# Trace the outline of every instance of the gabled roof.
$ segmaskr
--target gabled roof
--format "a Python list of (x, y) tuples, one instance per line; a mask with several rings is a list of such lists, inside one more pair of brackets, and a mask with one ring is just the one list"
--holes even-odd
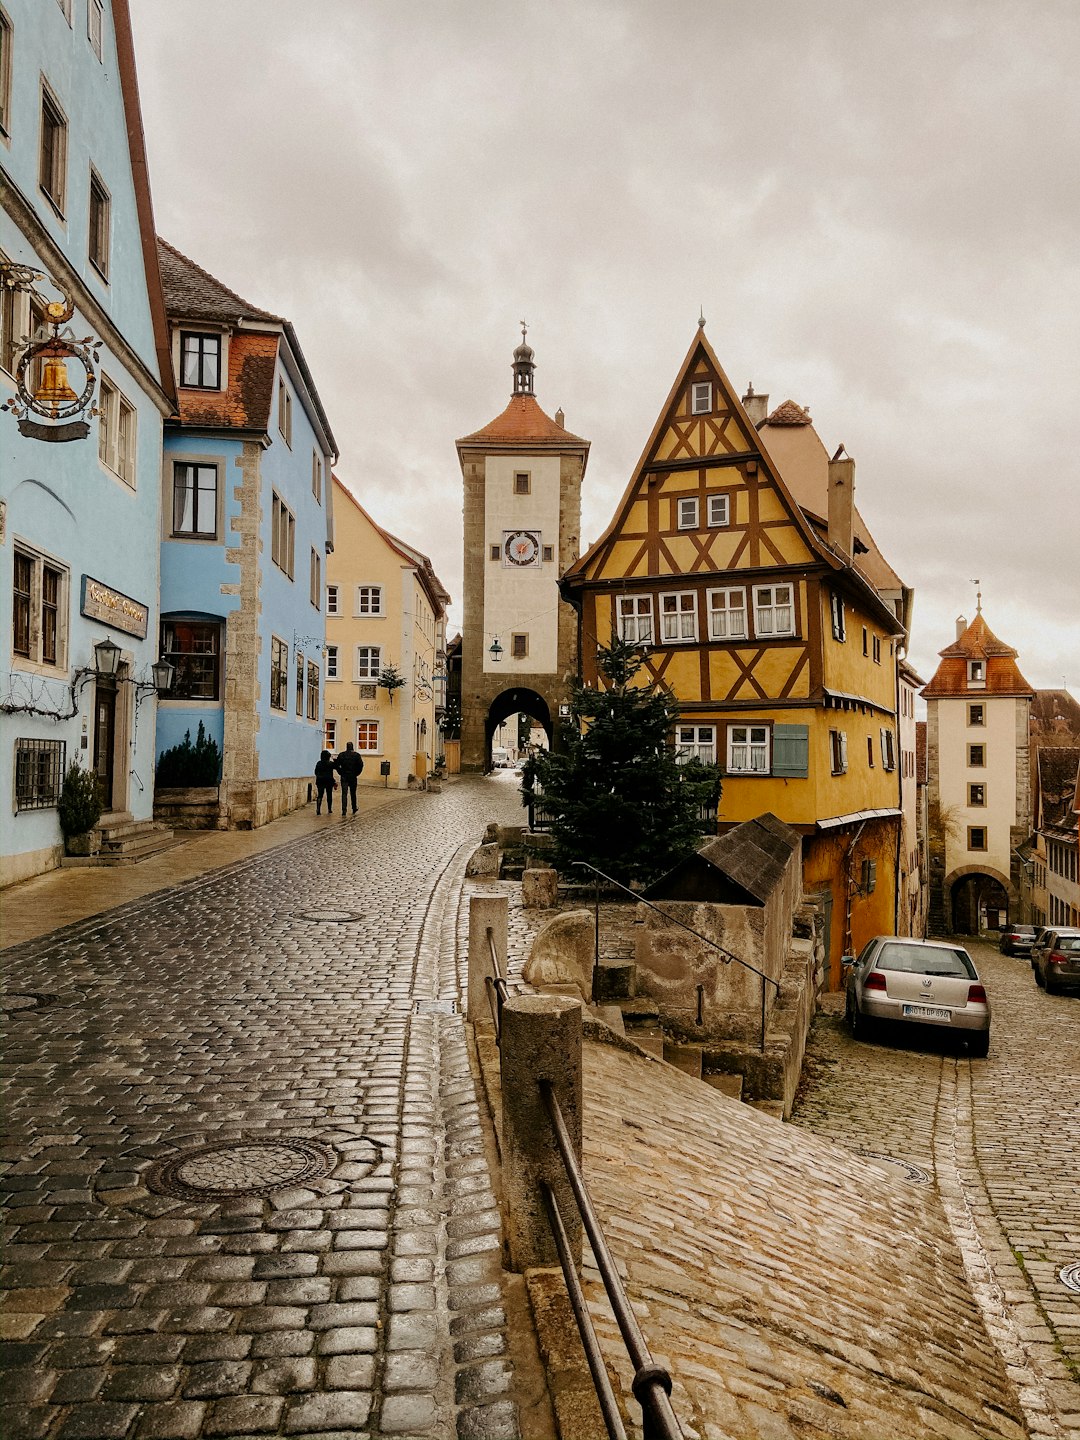
[(1034, 693), (1030, 718), (1032, 732), (1036, 736), (1056, 734), (1072, 736), (1080, 745), (1080, 704), (1067, 689), (1037, 689)]
[(504, 446), (566, 450), (584, 448), (587, 452), (591, 442), (569, 432), (544, 412), (533, 394), (521, 394), (513, 396), (503, 412), (481, 429), (456, 441), (459, 450), (463, 448)]
[[(980, 611), (956, 641), (939, 652), (941, 662), (922, 694), (926, 698), (966, 694), (976, 699), (982, 696), (1032, 696), (1034, 692), (1017, 665), (1017, 651), (997, 638), (990, 629)], [(968, 682), (968, 663), (971, 659), (985, 662), (985, 683), (974, 688)]]
[(694, 887), (703, 898), (707, 895), (718, 903), (751, 903), (762, 906), (781, 879), (791, 857), (802, 846), (799, 834), (771, 813), (765, 813), (699, 845), (698, 849), (646, 889), (644, 893), (647, 898), (662, 898), (674, 889), (685, 889), (685, 881), (695, 878)]
[(285, 323), (282, 317), (274, 315), (245, 300), (169, 243), (159, 236), (157, 243), (166, 308), (174, 318), (232, 324), (241, 319), (263, 320), (278, 325)]
[(342, 482), (337, 474), (332, 473), (333, 484), (342, 497), (354, 506), (384, 543), (408, 565), (415, 568), (422, 583), (427, 590), (434, 608), (444, 613), (451, 597), (435, 573), (429, 557), (392, 534), (377, 522), (349, 489)]

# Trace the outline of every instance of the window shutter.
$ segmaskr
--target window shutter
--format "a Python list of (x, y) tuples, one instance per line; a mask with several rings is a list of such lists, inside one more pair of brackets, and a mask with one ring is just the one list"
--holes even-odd
[(808, 777), (809, 727), (805, 725), (792, 725), (774, 724), (773, 729), (772, 775), (790, 778), (804, 778)]

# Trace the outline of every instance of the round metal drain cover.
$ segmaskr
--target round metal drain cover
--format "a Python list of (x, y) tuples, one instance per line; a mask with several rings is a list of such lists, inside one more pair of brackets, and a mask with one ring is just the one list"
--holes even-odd
[(293, 912), (292, 918), (313, 923), (333, 923), (338, 924), (353, 923), (364, 918), (363, 913), (337, 908), (327, 908), (325, 909), (307, 909)]
[(153, 1191), (182, 1198), (199, 1200), (268, 1195), (278, 1189), (328, 1174), (337, 1162), (332, 1151), (311, 1141), (290, 1138), (281, 1140), (236, 1141), (179, 1153), (153, 1167), (147, 1177), (147, 1185)]
[(37, 993), (10, 993), (4, 995), (0, 1007), (4, 1012), (13, 1013), (41, 1008), (48, 1005), (54, 1001), (54, 996)]
[(882, 1153), (863, 1150), (858, 1153), (875, 1162), (880, 1166), (888, 1168), (889, 1172), (898, 1172), (901, 1178), (915, 1184), (932, 1184), (932, 1179), (929, 1173), (921, 1168), (911, 1163)]
[(1059, 1278), (1062, 1284), (1074, 1292), (1080, 1292), (1080, 1263), (1074, 1263), (1061, 1268), (1059, 1272)]

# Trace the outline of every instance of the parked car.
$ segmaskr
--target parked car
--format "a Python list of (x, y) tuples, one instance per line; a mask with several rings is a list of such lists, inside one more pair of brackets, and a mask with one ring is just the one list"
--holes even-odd
[(1072, 987), (1080, 987), (1080, 929), (1069, 927), (1048, 930), (1032, 952), (1032, 963), (1037, 984), (1049, 993)]
[(999, 948), (1000, 952), (1007, 955), (1028, 955), (1034, 943), (1037, 932), (1034, 926), (1019, 924), (1010, 924), (1003, 927), (1000, 935)]
[(973, 1055), (988, 1055), (992, 1007), (968, 952), (959, 946), (892, 936), (880, 936), (869, 941), (858, 957), (843, 957), (847, 971), (846, 994), (846, 1018), (853, 1037), (865, 1039), (871, 1027), (880, 1022), (895, 1022), (947, 1029), (964, 1037)]
[(1052, 927), (1044, 926), (1037, 928), (1032, 950), (1028, 953), (1033, 973), (1036, 971), (1035, 951), (1044, 944), (1047, 938), (1052, 932)]

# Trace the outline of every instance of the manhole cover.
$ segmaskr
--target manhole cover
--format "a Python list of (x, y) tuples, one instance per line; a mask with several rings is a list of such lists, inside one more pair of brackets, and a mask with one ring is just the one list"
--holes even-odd
[(336, 1162), (334, 1154), (325, 1147), (303, 1139), (238, 1141), (182, 1152), (153, 1167), (147, 1177), (148, 1188), (158, 1193), (196, 1200), (267, 1195), (278, 1189), (328, 1174)]
[(413, 1013), (417, 1015), (424, 1014), (444, 1014), (453, 1015), (458, 1013), (456, 999), (440, 999), (438, 1000), (418, 1000), (414, 1002)]
[(38, 993), (10, 993), (3, 996), (0, 1006), (4, 1012), (13, 1013), (45, 1007), (55, 1001), (55, 996)]
[(337, 908), (328, 908), (324, 909), (304, 909), (292, 913), (292, 919), (315, 923), (329, 923), (338, 924), (353, 923), (364, 918), (363, 913)]
[(1059, 1272), (1059, 1279), (1067, 1288), (1075, 1292), (1080, 1292), (1080, 1263), (1074, 1263), (1062, 1268)]
[(863, 1150), (858, 1152), (865, 1157), (888, 1169), (890, 1173), (897, 1173), (910, 1183), (919, 1184), (932, 1184), (932, 1179), (928, 1172), (913, 1164), (881, 1153)]

